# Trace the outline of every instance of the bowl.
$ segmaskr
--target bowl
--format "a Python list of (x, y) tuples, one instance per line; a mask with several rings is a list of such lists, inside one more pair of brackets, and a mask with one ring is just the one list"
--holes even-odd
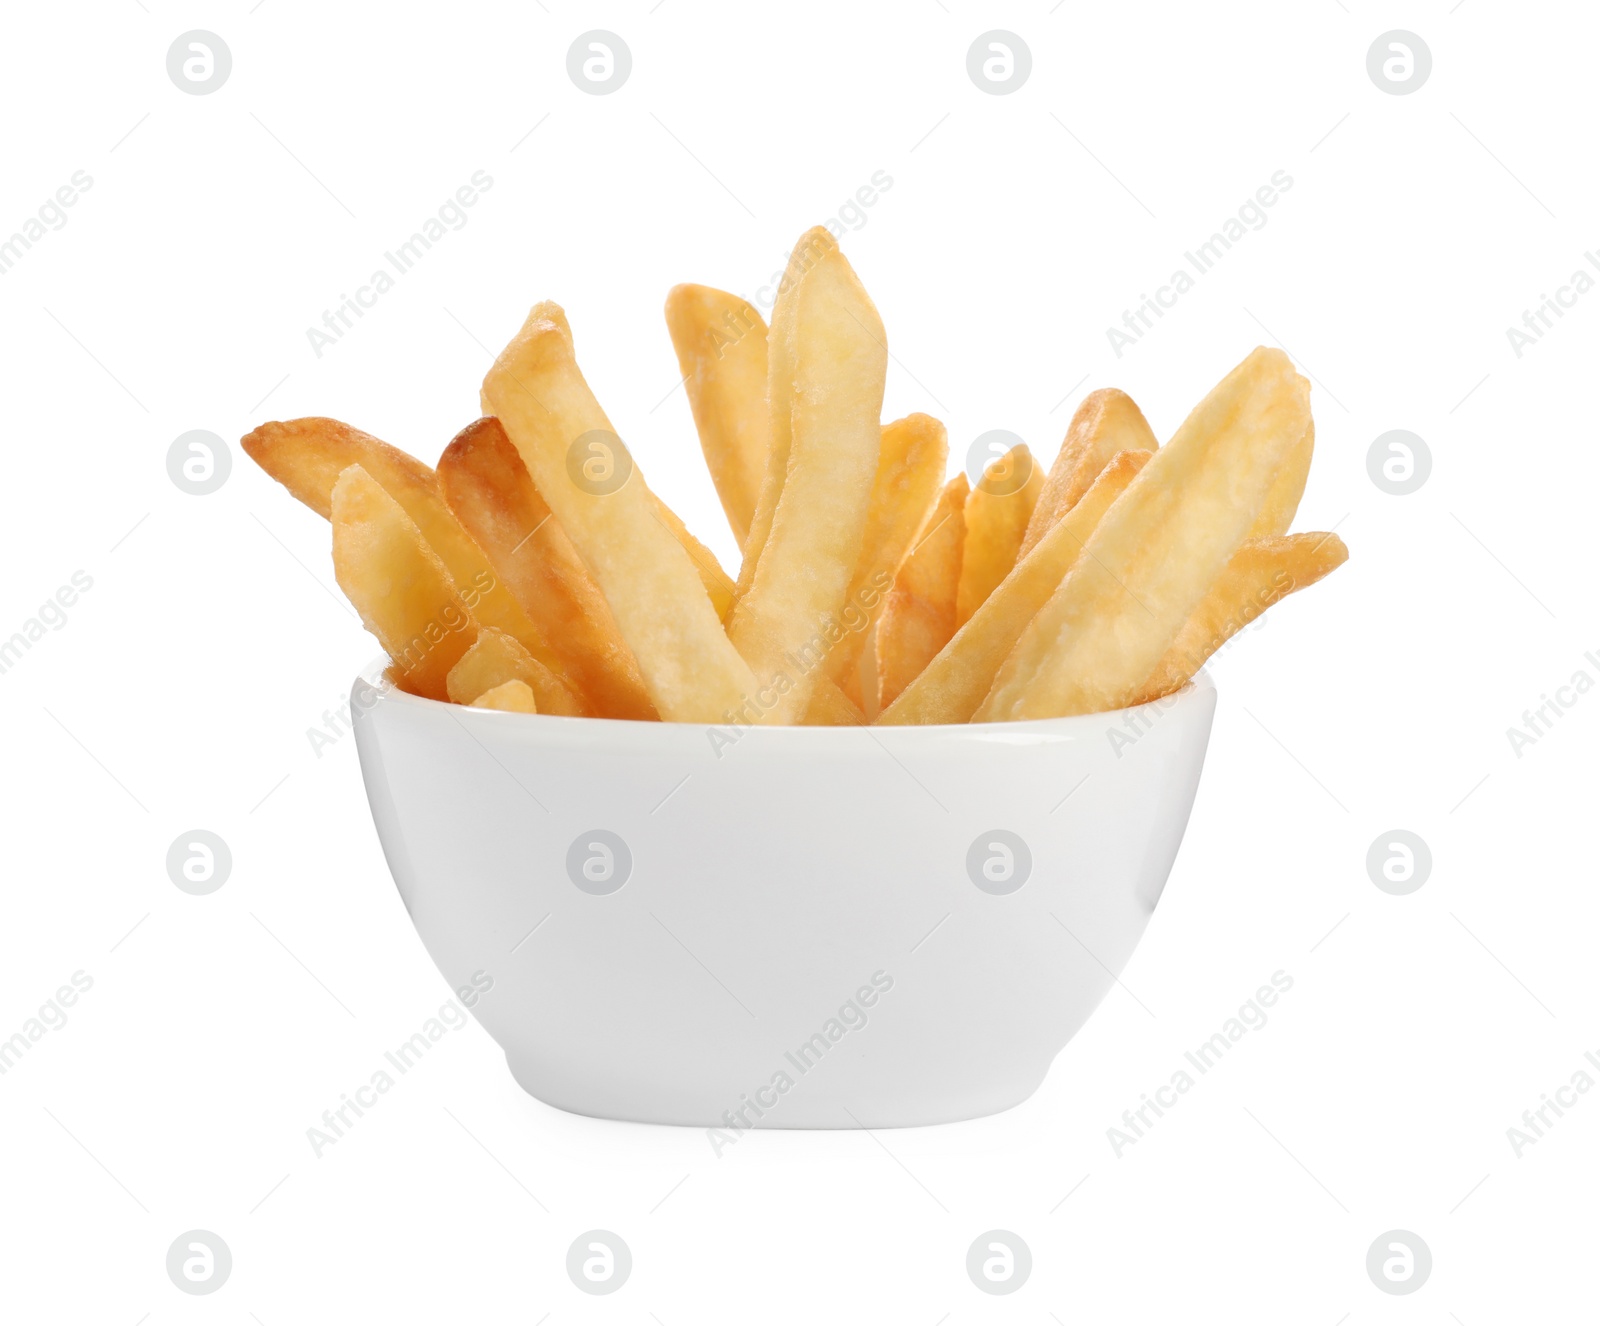
[(386, 683), (382, 658), (358, 678), (351, 695), (360, 760), (378, 836), (405, 907), (436, 966), (503, 1050), (517, 1083), (546, 1104), (588, 1116), (706, 1128), (717, 1152), (750, 1128), (879, 1128), (948, 1122), (997, 1113), (1027, 1099), (1121, 973), (1159, 900), (1188, 820), (1208, 741), (1216, 694), (1204, 672), (1174, 696), (1130, 710), (1042, 721), (921, 727), (750, 728), (573, 718), (471, 709), (415, 697)]

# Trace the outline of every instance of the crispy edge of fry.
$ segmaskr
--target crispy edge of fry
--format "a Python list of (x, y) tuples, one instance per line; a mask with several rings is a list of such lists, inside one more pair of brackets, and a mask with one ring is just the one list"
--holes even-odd
[(528, 686), (539, 707), (538, 712), (580, 717), (585, 711), (567, 688), (511, 635), (487, 626), (481, 627), (477, 638), (446, 675), (446, 694), (452, 703), (469, 704), (485, 691), (512, 680), (520, 681)]
[(860, 554), (846, 595), (842, 618), (847, 634), (828, 655), (827, 674), (857, 708), (863, 704), (860, 661), (881, 615), (888, 590), (942, 488), (948, 457), (947, 432), (942, 422), (926, 414), (914, 413), (882, 427), (877, 468), (872, 487)]
[(771, 422), (766, 403), (768, 328), (750, 303), (731, 293), (698, 284), (679, 284), (668, 293), (664, 313), (707, 466), (735, 540), (743, 547), (760, 494), (770, 447)]
[(265, 423), (240, 440), (244, 450), (268, 474), (304, 504), (330, 520), (333, 484), (348, 466), (357, 464), (398, 502), (449, 571), (458, 590), (471, 606), (478, 621), (512, 634), (571, 691), (575, 685), (549, 641), (507, 587), (499, 580), (489, 559), (449, 508), (434, 470), (403, 451), (341, 421), (319, 416)]
[(964, 508), (970, 485), (965, 473), (949, 480), (928, 516), (915, 545), (903, 562), (879, 622), (876, 643), (880, 710), (891, 705), (952, 638), (955, 630), (955, 603), (964, 539)]
[(431, 699), (448, 700), (446, 676), (475, 640), (480, 628), (445, 565), (399, 502), (358, 464), (352, 464), (337, 479), (331, 492), (330, 515), (335, 577), (369, 631), (376, 636), (391, 659), (391, 670), (400, 689)]
[(1310, 532), (1253, 539), (1242, 544), (1130, 704), (1143, 704), (1165, 696), (1181, 688), (1223, 644), (1284, 598), (1325, 578), (1348, 559), (1348, 549), (1337, 534)]
[(735, 602), (736, 592), (735, 582), (727, 575), (710, 549), (700, 542), (671, 508), (652, 490), (650, 496), (656, 518), (670, 533), (688, 555), (720, 621), (725, 621), (731, 612)]
[(749, 589), (738, 601), (728, 621), (728, 635), (764, 687), (777, 691), (771, 722), (792, 723), (804, 715), (818, 676), (836, 643), (832, 638), (860, 556), (882, 444), (881, 408), (888, 359), (881, 322), (869, 296), (837, 245), (809, 268), (794, 300), (792, 338), (793, 380), (788, 384), (791, 439), (786, 478)]
[[(964, 624), (1017, 564), (1023, 540), (1045, 481), (1025, 443), (1020, 443), (988, 466), (980, 482), (969, 493), (965, 509), (965, 542), (957, 601), (957, 626)], [(1028, 476), (1020, 487), (1012, 487), (1005, 476), (1015, 469)]]
[(533, 714), (539, 712), (535, 694), (527, 682), (517, 679), (510, 679), (483, 692), (469, 702), (469, 707), (501, 711)]
[(1307, 482), (1314, 449), (1314, 422), (1308, 421), (1304, 434), (1280, 467), (1262, 510), (1250, 532), (1249, 539), (1253, 540), (1285, 535), (1293, 522)]
[(504, 427), (534, 482), (606, 597), (619, 630), (634, 655), (652, 701), (663, 720), (714, 723), (746, 706), (755, 688), (754, 676), (726, 635), (693, 561), (657, 514), (655, 501), (636, 466), (622, 485), (610, 493), (585, 492), (566, 473), (569, 444), (593, 429), (615, 432), (578, 368), (570, 337), (555, 305), (539, 304), (494, 363), (484, 381), (483, 396)]
[(488, 415), (463, 428), (443, 451), (435, 473), (447, 505), (481, 549), (504, 584), (546, 636), (590, 711), (599, 717), (644, 720), (656, 718), (636, 662), (618, 630), (608, 604), (566, 534), (538, 492), (520, 456), (498, 419)]
[(1148, 451), (1134, 450), (1115, 455), (1089, 490), (1016, 566), (930, 663), (876, 720), (885, 725), (966, 723), (983, 701), (1012, 647), (1076, 562), (1095, 526), (1152, 456)]
[(1309, 385), (1280, 350), (1258, 347), (1199, 402), (1169, 443), (1159, 450), (1097, 526), (1081, 557), (1020, 638), (974, 717), (975, 721), (1023, 720), (1116, 710), (1128, 704), (1243, 541), (1260, 512), (1283, 457), (1299, 441), (1309, 417)]
[(1157, 451), (1157, 439), (1136, 403), (1125, 393), (1113, 387), (1094, 391), (1082, 401), (1073, 417), (1035, 505), (1018, 554), (1024, 557), (1086, 491), (1115, 454), (1129, 450)]
[(822, 257), (838, 248), (837, 241), (825, 227), (817, 226), (806, 231), (795, 244), (779, 284), (768, 333), (768, 372), (769, 448), (758, 498), (742, 548), (742, 561), (736, 589), (736, 600), (748, 593), (769, 534), (787, 476), (792, 434), (790, 417), (794, 374), (793, 337), (794, 308), (803, 279)]

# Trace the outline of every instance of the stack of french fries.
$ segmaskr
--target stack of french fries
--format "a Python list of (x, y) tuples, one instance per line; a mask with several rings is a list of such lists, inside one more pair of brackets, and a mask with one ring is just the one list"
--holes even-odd
[(796, 244), (768, 325), (743, 298), (703, 286), (676, 286), (665, 312), (708, 468), (743, 558), (735, 581), (651, 490), (578, 369), (571, 329), (557, 304), (539, 303), (483, 380), (482, 415), (451, 440), (434, 468), (344, 423), (319, 417), (264, 424), (242, 439), (245, 452), (301, 501), (331, 521), (336, 578), (391, 659), (390, 679), (404, 691), (440, 701), (523, 713), (729, 725), (937, 724), (1027, 720), (1108, 711), (1152, 701), (1180, 689), (1215, 650), (1279, 599), (1328, 575), (1348, 554), (1333, 533), (1289, 533), (1314, 451), (1308, 384), (1281, 351), (1259, 347), (1219, 383), (1162, 447), (1135, 402), (1117, 389), (1094, 391), (1078, 409), (1047, 475), (1021, 445), (993, 462), (975, 485), (963, 473), (946, 482), (947, 430), (926, 414), (880, 423), (888, 349), (878, 313), (832, 235), (819, 226)]

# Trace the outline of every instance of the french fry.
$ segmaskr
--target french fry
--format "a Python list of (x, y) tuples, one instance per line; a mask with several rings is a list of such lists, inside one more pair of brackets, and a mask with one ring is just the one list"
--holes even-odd
[(965, 509), (965, 541), (957, 600), (957, 626), (966, 622), (1016, 565), (1024, 536), (1045, 481), (1025, 444), (1019, 444), (986, 468), (982, 481), (969, 492)]
[(860, 661), (895, 578), (942, 487), (948, 451), (945, 425), (929, 416), (916, 413), (884, 426), (860, 554), (845, 599), (842, 622), (848, 633), (828, 655), (827, 673), (856, 708), (864, 702)]
[(1285, 597), (1319, 581), (1347, 560), (1349, 550), (1333, 533), (1302, 533), (1293, 535), (1253, 539), (1244, 543), (1181, 630), (1153, 673), (1130, 702), (1140, 705), (1179, 690), (1227, 640)]
[(768, 371), (769, 449), (758, 499), (742, 549), (742, 562), (736, 590), (736, 599), (748, 593), (768, 537), (787, 476), (791, 442), (791, 415), (794, 378), (793, 337), (793, 313), (799, 290), (807, 274), (825, 255), (837, 251), (837, 243), (825, 227), (817, 226), (803, 234), (792, 251), (778, 290), (768, 336)]
[(497, 576), (541, 630), (595, 716), (628, 719), (656, 718), (634, 657), (620, 635), (610, 609), (575, 548), (541, 496), (499, 420), (491, 416), (477, 420), (459, 432), (438, 460), (437, 478), (446, 503), (488, 559)]
[(525, 685), (538, 705), (538, 712), (571, 716), (581, 715), (584, 711), (564, 686), (511, 636), (494, 628), (482, 627), (475, 642), (452, 667), (446, 678), (446, 694), (453, 703), (468, 704), (485, 692), (514, 680)]
[(802, 720), (805, 725), (818, 726), (863, 726), (867, 722), (862, 712), (840, 687), (825, 677), (819, 677)]
[(475, 591), (474, 617), (515, 637), (571, 690), (574, 684), (556, 650), (494, 572), (487, 557), (448, 508), (433, 471), (408, 454), (338, 420), (312, 417), (264, 424), (241, 439), (243, 450), (293, 495), (324, 518), (330, 518), (332, 489), (341, 472), (356, 463), (400, 504), (461, 589)]
[(955, 630), (956, 599), (964, 539), (964, 509), (970, 486), (965, 475), (960, 473), (946, 484), (913, 548), (902, 565), (879, 621), (876, 644), (878, 671), (879, 705), (888, 708), (950, 640)]
[(670, 290), (664, 311), (706, 463), (734, 536), (742, 548), (758, 501), (770, 446), (770, 421), (767, 405), (767, 326), (755, 309), (740, 297), (709, 287), (684, 283)]
[(459, 591), (446, 566), (399, 503), (359, 465), (349, 466), (332, 486), (329, 514), (333, 533), (333, 558), (337, 582), (390, 657), (395, 684), (407, 692), (437, 700), (448, 700), (447, 675), (478, 637), (479, 628), (467, 598)]
[(1314, 424), (1308, 420), (1305, 433), (1280, 468), (1262, 510), (1250, 532), (1250, 540), (1262, 539), (1286, 534), (1295, 516), (1307, 482), (1314, 446)]
[(518, 679), (511, 679), (485, 691), (469, 702), (470, 707), (531, 714), (539, 712), (534, 692), (526, 682)]
[(1089, 490), (1019, 563), (952, 638), (876, 720), (885, 725), (963, 723), (969, 721), (985, 697), (1010, 650), (1071, 569), (1096, 525), (1151, 457), (1150, 452), (1134, 450), (1117, 454)]
[(774, 691), (770, 722), (793, 723), (805, 712), (820, 669), (836, 640), (832, 638), (860, 552), (881, 445), (881, 412), (887, 357), (881, 321), (859, 280), (836, 245), (819, 256), (797, 288), (789, 321), (778, 326), (789, 343), (774, 353), (774, 362), (793, 363), (793, 377), (784, 385), (774, 376), (773, 418), (787, 411), (789, 444), (785, 479), (749, 587), (728, 618), (728, 635), (765, 690)]
[(1077, 563), (1023, 633), (974, 717), (976, 721), (1024, 720), (1118, 709), (1136, 694), (1238, 548), (1260, 514), (1279, 468), (1303, 435), (1309, 418), (1309, 386), (1281, 351), (1259, 347), (1218, 384), (1146, 466), (1095, 529)]
[(736, 584), (725, 572), (713, 553), (692, 534), (672, 509), (656, 493), (650, 492), (650, 497), (656, 518), (674, 538), (688, 555), (720, 621), (726, 621), (735, 601)]
[[(650, 492), (649, 496), (657, 517), (689, 555), (720, 620), (725, 620), (734, 602), (734, 584), (712, 554), (687, 528), (672, 509), (656, 493)], [(540, 305), (549, 321), (566, 341), (575, 361), (575, 348), (569, 322), (559, 305), (546, 301)], [(492, 408), (484, 402), (484, 415), (493, 415)], [(613, 458), (593, 457), (601, 463), (609, 464)], [(643, 476), (638, 474), (639, 482), (644, 483)]]
[[(636, 658), (648, 693), (662, 720), (715, 723), (742, 709), (756, 692), (755, 677), (724, 632), (693, 561), (657, 514), (652, 494), (635, 470), (615, 489), (580, 486), (568, 473), (568, 450), (589, 432), (616, 435), (577, 366), (569, 334), (555, 306), (539, 304), (491, 368), (483, 384), (483, 400), (502, 423), (532, 479), (607, 599), (620, 633)], [(618, 439), (619, 463), (628, 455)]]
[(1115, 454), (1129, 450), (1156, 451), (1158, 442), (1134, 400), (1119, 390), (1112, 388), (1091, 392), (1076, 411), (1033, 511), (1018, 556), (1025, 556), (1087, 490)]

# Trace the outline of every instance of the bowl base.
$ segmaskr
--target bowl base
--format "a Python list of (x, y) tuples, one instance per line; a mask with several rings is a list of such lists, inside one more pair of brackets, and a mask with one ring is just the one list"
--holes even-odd
[(641, 1092), (624, 1092), (603, 1087), (553, 1083), (531, 1065), (522, 1065), (508, 1052), (507, 1065), (514, 1079), (530, 1096), (553, 1108), (585, 1117), (625, 1122), (695, 1128), (719, 1132), (730, 1142), (751, 1129), (813, 1131), (893, 1129), (955, 1123), (997, 1115), (1024, 1103), (1041, 1087), (1049, 1065), (1032, 1075), (1003, 1084), (966, 1085), (946, 1095), (901, 1101), (839, 1100), (823, 1097), (785, 1100), (756, 1119), (749, 1109), (741, 1120), (728, 1112), (687, 1102), (645, 1101)]

